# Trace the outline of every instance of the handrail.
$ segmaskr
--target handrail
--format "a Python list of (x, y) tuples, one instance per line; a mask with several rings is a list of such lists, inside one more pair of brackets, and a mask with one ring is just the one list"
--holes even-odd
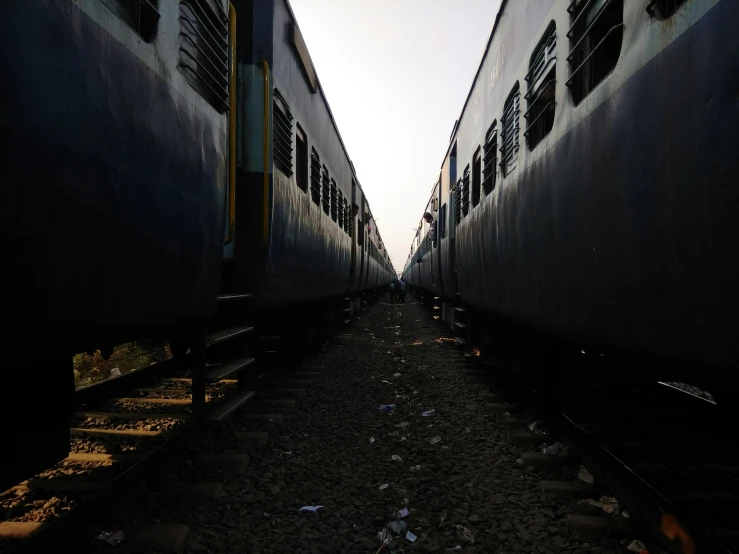
[(267, 61), (263, 59), (259, 61), (264, 74), (263, 101), (263, 199), (263, 227), (262, 246), (266, 247), (269, 235), (269, 67)]
[(236, 79), (236, 14), (234, 6), (229, 1), (229, 28), (230, 46), (229, 83), (230, 108), (229, 111), (229, 207), (228, 234), (223, 244), (229, 244), (233, 239), (235, 226), (236, 153), (236, 114), (237, 110)]

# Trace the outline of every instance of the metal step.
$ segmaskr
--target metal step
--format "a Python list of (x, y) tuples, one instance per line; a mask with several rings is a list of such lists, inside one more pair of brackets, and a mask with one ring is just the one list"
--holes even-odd
[(252, 326), (239, 326), (237, 327), (233, 327), (210, 332), (206, 336), (206, 346), (209, 347), (226, 341), (245, 336), (254, 330)]
[(221, 364), (207, 371), (205, 376), (207, 381), (218, 381), (229, 377), (251, 365), (255, 362), (255, 358), (239, 358)]
[(467, 327), (465, 323), (461, 322), (455, 322), (455, 326), (456, 326), (460, 328), (465, 328)]
[(462, 337), (455, 337), (455, 339), (459, 344), (463, 345), (467, 343), (466, 339)]
[(208, 414), (208, 419), (213, 422), (223, 421), (245, 405), (255, 397), (255, 391), (240, 391), (231, 397), (220, 403)]
[(461, 313), (466, 312), (466, 308), (462, 307), (455, 307), (454, 310)]
[(218, 295), (217, 299), (219, 303), (226, 302), (244, 301), (248, 300), (252, 298), (252, 294), (248, 293), (244, 293), (242, 294), (226, 294)]

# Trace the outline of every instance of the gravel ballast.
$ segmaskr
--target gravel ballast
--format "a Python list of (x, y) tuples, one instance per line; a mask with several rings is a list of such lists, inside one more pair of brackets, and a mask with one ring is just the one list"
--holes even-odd
[[(602, 540), (582, 538), (565, 520), (572, 512), (573, 500), (543, 495), (537, 483), (549, 477), (519, 463), (522, 450), (506, 443), (506, 429), (500, 428), (473, 386), (466, 384), (459, 361), (464, 357), (460, 349), (440, 345), (436, 340), (445, 333), (442, 325), (409, 298), (405, 305), (377, 304), (360, 317), (354, 317), (351, 329), (333, 338), (323, 353), (304, 365), (317, 372), (292, 411), (279, 410), (289, 416), (282, 427), (270, 429), (270, 442), (249, 449), (236, 441), (234, 432), (254, 429), (254, 422), (238, 414), (221, 433), (213, 433), (197, 449), (209, 451), (247, 450), (252, 458), (244, 472), (226, 469), (215, 474), (191, 461), (171, 470), (167, 477), (181, 482), (223, 481), (223, 496), (191, 504), (161, 493), (147, 495), (147, 503), (128, 516), (144, 520), (187, 524), (190, 531), (185, 550), (195, 552), (365, 552), (375, 554), (382, 543), (378, 536), (385, 528), (393, 539), (383, 552), (442, 552), (460, 547), (463, 552), (611, 553)], [(117, 552), (146, 550), (125, 542), (115, 546)], [(299, 510), (305, 506), (324, 506), (315, 512)], [(380, 411), (380, 405), (396, 405), (390, 412)], [(406, 508), (409, 514), (398, 519), (398, 512)], [(387, 526), (397, 520), (395, 528), (393, 533)], [(276, 408), (264, 409), (264, 413), (276, 413)]]

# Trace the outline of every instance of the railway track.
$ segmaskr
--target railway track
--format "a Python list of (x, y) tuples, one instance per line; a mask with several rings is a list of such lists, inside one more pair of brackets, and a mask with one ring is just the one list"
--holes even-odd
[[(557, 389), (537, 390), (519, 378), (503, 360), (517, 359), (508, 352), (497, 361), (468, 354), (463, 363), (470, 383), (478, 387), (489, 402), (488, 407), (499, 414), (499, 421), (511, 429), (510, 437), (513, 444), (530, 446), (531, 450), (522, 456), (521, 463), (543, 467), (564, 466), (568, 468), (561, 481), (554, 483), (542, 482), (542, 491), (581, 496), (582, 517), (575, 515), (573, 521), (609, 533), (652, 537), (649, 552), (664, 550), (678, 554), (739, 552), (739, 450), (731, 432), (726, 432), (733, 419), (711, 400), (670, 384), (621, 382), (591, 383)], [(595, 479), (595, 486), (589, 486), (577, 478), (582, 463)], [(618, 501), (618, 508), (610, 507), (610, 517), (598, 503), (598, 497)], [(558, 454), (546, 454), (541, 447), (555, 444), (560, 441), (551, 451), (561, 450)], [(535, 421), (536, 435), (529, 427)]]
[[(248, 301), (248, 295), (230, 295), (219, 298), (219, 311), (203, 332), (202, 340), (180, 360), (170, 359), (78, 390), (75, 395), (75, 408), (70, 421), (70, 452), (68, 457), (56, 465), (0, 494), (0, 552), (42, 552), (86, 527), (94, 515), (153, 475), (165, 462), (182, 453), (200, 437), (258, 398), (268, 406), (286, 402), (280, 397), (293, 389), (274, 388), (274, 380), (285, 376), (279, 371), (279, 353), (272, 349), (270, 337), (257, 337), (252, 326), (245, 322), (243, 304)], [(254, 414), (254, 430), (274, 422), (264, 414)], [(219, 455), (213, 455), (215, 462), (223, 461)], [(249, 352), (259, 352), (258, 359)]]

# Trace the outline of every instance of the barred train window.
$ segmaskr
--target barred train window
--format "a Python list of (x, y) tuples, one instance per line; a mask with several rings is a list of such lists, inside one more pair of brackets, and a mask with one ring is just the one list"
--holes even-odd
[(495, 189), (497, 168), (497, 137), (496, 122), (495, 120), (486, 133), (484, 148), (483, 163), (483, 179), (482, 186), (486, 195), (491, 193)]
[(308, 163), (307, 142), (305, 133), (302, 129), (299, 124), (296, 124), (296, 181), (299, 188), (305, 192), (308, 190)]
[[(222, 5), (222, 0), (180, 0), (179, 66), (189, 84), (194, 88), (213, 106), (221, 112), (225, 112), (229, 105), (228, 77), (229, 53), (228, 29), (229, 23), (228, 16)], [(150, 4), (152, 0), (143, 0), (141, 4)]]
[(320, 205), (321, 197), (321, 168), (320, 159), (316, 151), (312, 147), (311, 152), (311, 194), (313, 202), (317, 205)]
[(528, 138), (529, 147), (533, 149), (551, 130), (553, 126), (555, 113), (556, 57), (556, 28), (554, 22), (552, 22), (532, 55), (530, 62), (530, 68), (526, 78), (528, 89), (526, 96), (528, 103), (528, 109), (524, 115), (527, 120), (527, 128), (524, 134)]
[(566, 84), (571, 88), (573, 99), (576, 105), (595, 88), (615, 67), (620, 56), (623, 34), (623, 0), (572, 0), (568, 10), (571, 14), (572, 24), (567, 34), (571, 41), (571, 51), (567, 58), (571, 66), (571, 75)]
[(330, 186), (329, 175), (327, 167), (323, 164), (322, 173), (322, 199), (323, 211), (328, 215), (330, 212)]
[(292, 167), (292, 121), (293, 117), (289, 110), (286, 102), (278, 90), (274, 88), (273, 95), (273, 153), (274, 165), (289, 177), (293, 174)]
[(470, 168), (469, 163), (465, 168), (461, 182), (462, 184), (462, 195), (461, 200), (462, 204), (461, 207), (463, 215), (462, 217), (467, 216), (469, 211), (470, 189)]
[(337, 222), (337, 186), (335, 180), (332, 178), (330, 181), (330, 196), (331, 204), (330, 208), (331, 214), (333, 221)]
[(647, 7), (647, 11), (651, 16), (655, 16), (658, 11), (660, 17), (664, 19), (671, 17), (687, 0), (652, 0)]
[(335, 205), (335, 210), (338, 216), (338, 225), (340, 229), (344, 229), (345, 202), (342, 191), (339, 188), (338, 193), (338, 201)]
[(502, 168), (504, 176), (509, 174), (515, 168), (519, 147), (519, 137), (520, 91), (518, 82), (517, 81), (505, 103), (502, 121), (502, 137), (500, 150), (502, 158), (500, 164)]
[(345, 215), (344, 220), (344, 230), (351, 238), (353, 235), (353, 218), (351, 213), (351, 209), (348, 205), (348, 202), (346, 198), (344, 198), (344, 211)]
[(155, 37), (160, 16), (158, 9), (158, 0), (102, 0), (103, 4), (117, 16), (124, 21), (138, 33), (145, 42), (151, 42)]
[(481, 187), (481, 152), (479, 146), (473, 157), (472, 184), (472, 204), (473, 208), (479, 204), (481, 193), (480, 189)]
[(447, 205), (445, 204), (441, 206), (440, 215), (441, 227), (440, 232), (441, 238), (446, 238), (446, 232), (447, 224), (446, 217)]

